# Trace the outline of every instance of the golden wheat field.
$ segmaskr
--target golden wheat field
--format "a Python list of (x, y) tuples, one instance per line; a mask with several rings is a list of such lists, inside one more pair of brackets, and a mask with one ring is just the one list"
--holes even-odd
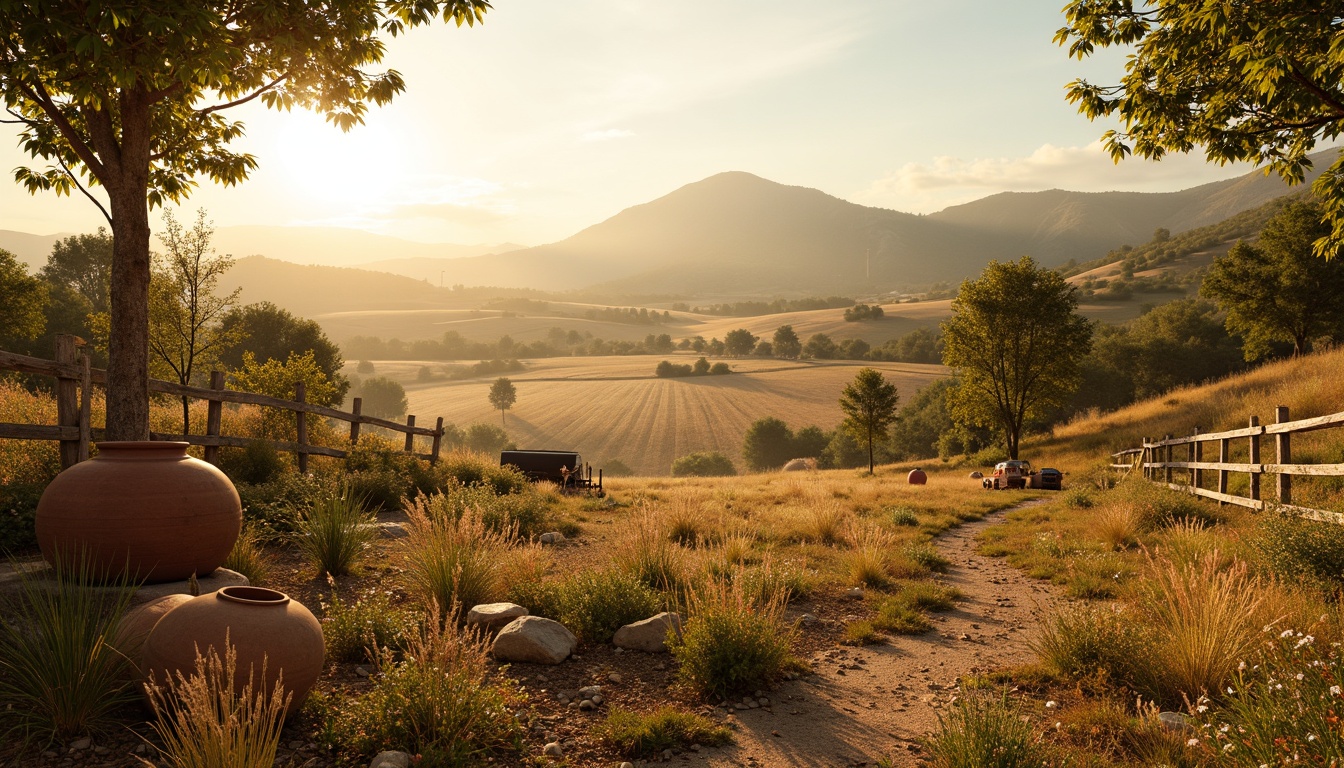
[[(796, 428), (813, 424), (830, 430), (843, 418), (837, 402), (841, 391), (864, 364), (839, 362), (817, 363), (754, 359), (730, 360), (736, 372), (730, 375), (658, 380), (652, 375), (659, 356), (594, 358), (562, 358), (529, 362), (527, 371), (508, 374), (517, 389), (517, 402), (507, 415), (506, 429), (519, 447), (578, 450), (593, 464), (618, 458), (640, 474), (665, 475), (676, 457), (699, 450), (719, 450), (737, 461), (745, 428), (761, 417), (776, 416)], [(397, 379), (406, 386), (410, 409), (422, 424), (440, 415), (451, 423), (500, 422), (500, 413), (492, 409), (486, 396), (494, 377), (458, 382), (415, 382), (417, 372), (424, 362), (375, 362), (375, 373)], [(898, 385), (903, 403), (922, 387), (948, 374), (942, 366), (906, 364), (871, 364)], [(689, 363), (694, 358), (678, 355), (670, 359)]]

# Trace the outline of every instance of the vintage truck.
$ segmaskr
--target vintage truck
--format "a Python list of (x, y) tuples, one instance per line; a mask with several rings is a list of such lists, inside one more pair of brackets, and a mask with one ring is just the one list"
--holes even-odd
[(500, 466), (513, 466), (534, 481), (554, 482), (564, 490), (570, 490), (594, 492), (599, 496), (603, 495), (602, 480), (602, 470), (598, 469), (595, 481), (593, 475), (593, 468), (583, 460), (579, 452), (548, 450), (506, 450), (501, 453)]
[(982, 487), (992, 490), (1030, 488), (1037, 489), (1062, 490), (1062, 472), (1053, 468), (1043, 468), (1037, 472), (1032, 469), (1030, 462), (1023, 460), (1010, 460), (996, 464), (993, 475), (982, 479)]

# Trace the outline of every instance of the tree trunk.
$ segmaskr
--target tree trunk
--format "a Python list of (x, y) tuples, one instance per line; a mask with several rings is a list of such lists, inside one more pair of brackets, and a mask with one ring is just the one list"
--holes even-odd
[(147, 164), (131, 179), (108, 189), (114, 237), (111, 279), (110, 327), (105, 436), (107, 440), (149, 440), (148, 358), (148, 303), (150, 230), (146, 197)]
[(869, 469), (870, 476), (875, 473), (873, 436), (871, 428), (868, 431), (868, 439)]

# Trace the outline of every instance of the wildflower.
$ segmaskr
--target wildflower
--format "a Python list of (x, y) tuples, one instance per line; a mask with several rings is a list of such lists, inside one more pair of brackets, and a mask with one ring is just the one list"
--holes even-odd
[(1290, 629), (1282, 631), (1279, 636), (1281, 639), (1290, 637), (1294, 634), (1293, 630)]
[(1340, 696), (1344, 691), (1340, 685), (1335, 685), (1330, 687), (1329, 691), (1331, 695)]
[(1196, 738), (1191, 738), (1187, 740), (1186, 745), (1190, 747), (1198, 746), (1199, 740)]
[(1314, 641), (1314, 637), (1310, 635), (1306, 635), (1299, 640), (1294, 647), (1299, 648), (1305, 645), (1311, 645)]
[(1201, 704), (1197, 706), (1197, 713), (1204, 713), (1209, 709), (1207, 705)]

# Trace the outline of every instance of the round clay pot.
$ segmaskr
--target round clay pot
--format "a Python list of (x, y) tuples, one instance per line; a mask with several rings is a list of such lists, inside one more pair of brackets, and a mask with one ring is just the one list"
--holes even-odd
[(908, 483), (912, 485), (925, 485), (927, 481), (927, 474), (921, 469), (917, 468), (909, 472), (908, 477)]
[(108, 580), (124, 575), (150, 583), (181, 580), (210, 573), (224, 562), (239, 534), (242, 522), (240, 498), (226, 475), (212, 465), (188, 456), (186, 442), (98, 442), (98, 456), (62, 471), (45, 490), (36, 513), (36, 534), (44, 557), (55, 566), (58, 559), (67, 562), (88, 556), (95, 573)]
[[(235, 691), (239, 693), (248, 682), (250, 669), (254, 675), (254, 689), (269, 692), (281, 674), (284, 688), (293, 695), (286, 714), (294, 713), (317, 680), (323, 668), (325, 649), (321, 625), (307, 608), (278, 591), (256, 587), (231, 586), (193, 599), (171, 610), (155, 624), (144, 644), (145, 666), (159, 683), (178, 672), (188, 676), (193, 672), (198, 651), (203, 654), (212, 648), (223, 658), (226, 640), (236, 648)], [(264, 660), (265, 680), (260, 679)]]
[(129, 610), (122, 619), (114, 640), (114, 647), (131, 661), (135, 668), (133, 674), (141, 676), (146, 668), (144, 662), (144, 646), (150, 632), (161, 618), (175, 608), (193, 599), (189, 594), (171, 594), (148, 601)]

